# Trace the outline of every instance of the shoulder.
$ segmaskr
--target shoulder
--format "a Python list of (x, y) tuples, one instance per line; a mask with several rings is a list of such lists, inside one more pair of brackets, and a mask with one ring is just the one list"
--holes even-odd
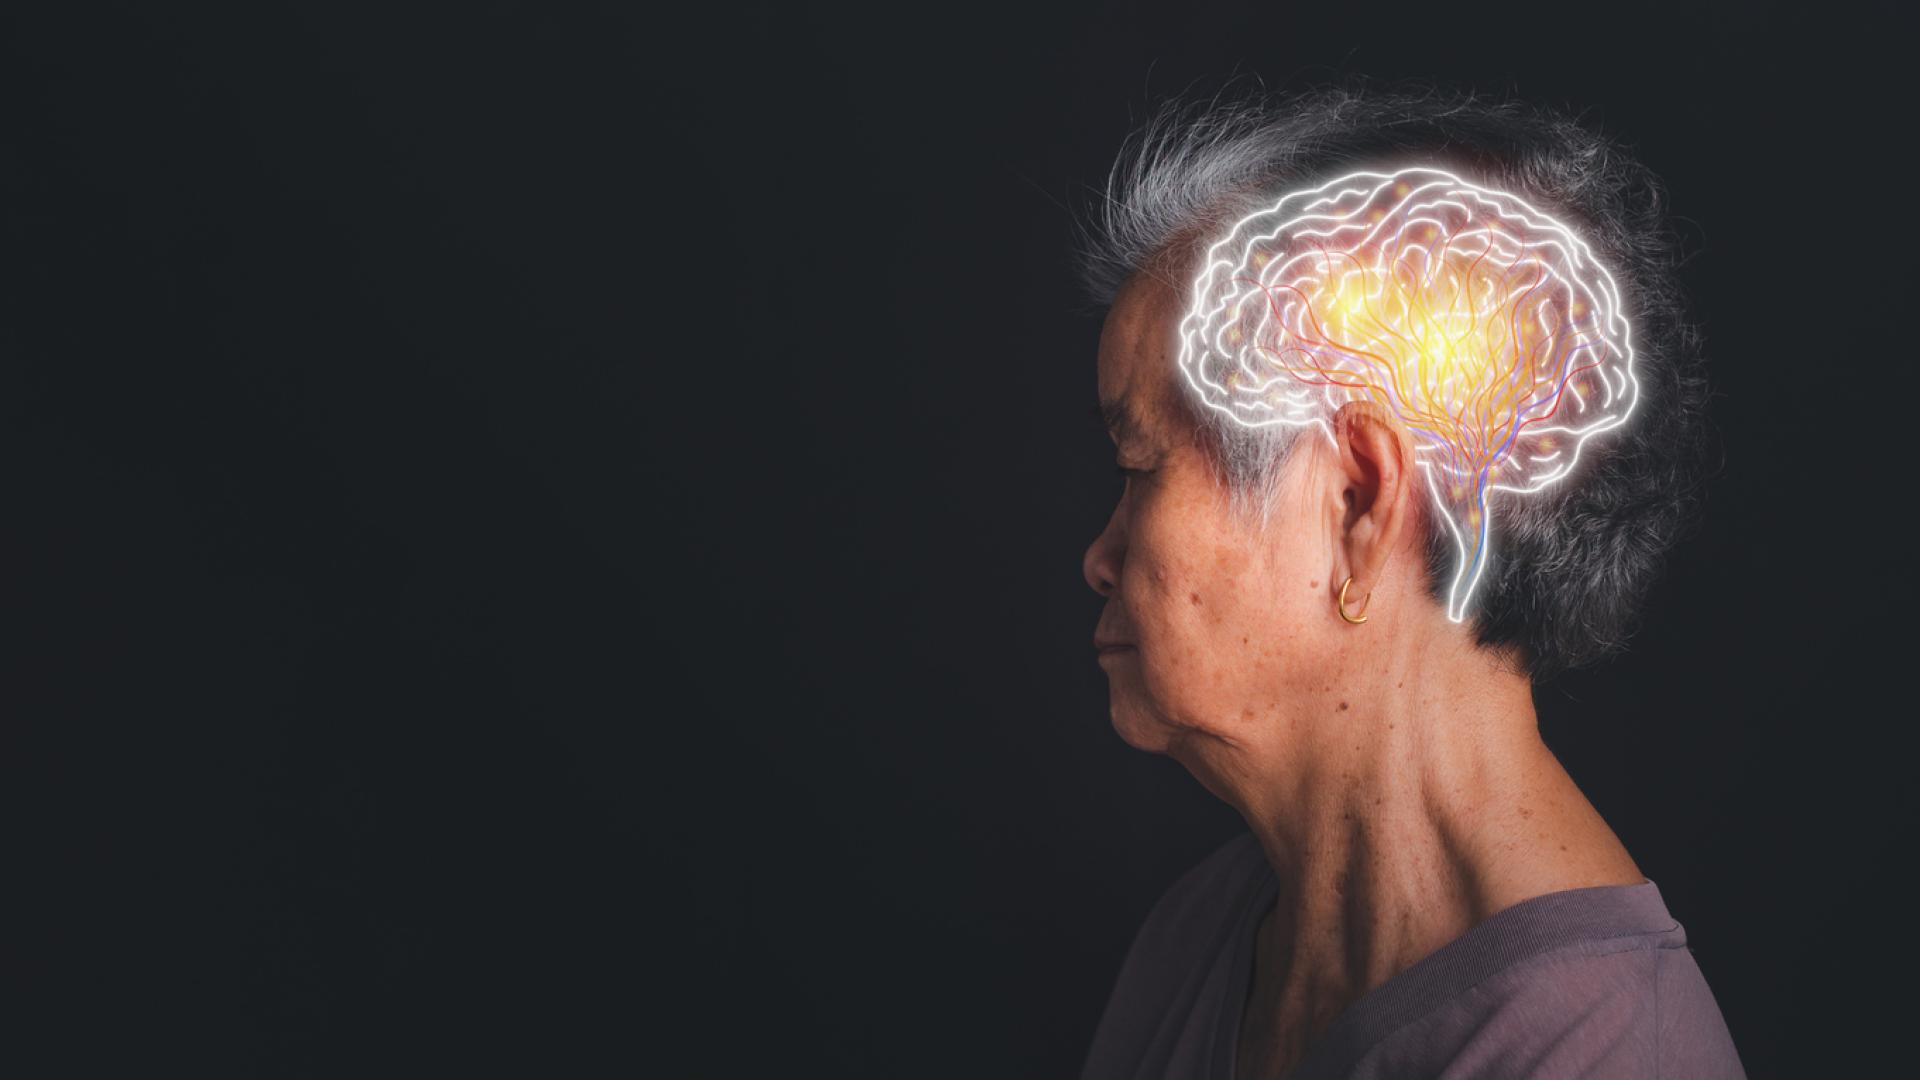
[(1448, 1076), (1578, 1075), (1608, 1077), (1672, 1076), (1717, 1080), (1745, 1075), (1718, 1006), (1677, 924), (1670, 933), (1577, 943), (1536, 956), (1474, 986), (1404, 1034), (1408, 1050), (1439, 1037), (1450, 1045)]
[(1688, 946), (1686, 931), (1670, 914), (1651, 880), (1637, 886), (1601, 886), (1545, 894), (1499, 912), (1369, 993), (1332, 1024), (1305, 1078), (1443, 1075), (1452, 1080), (1487, 1080), (1515, 1076), (1674, 1077), (1726, 1080), (1745, 1077), (1724, 1019)]

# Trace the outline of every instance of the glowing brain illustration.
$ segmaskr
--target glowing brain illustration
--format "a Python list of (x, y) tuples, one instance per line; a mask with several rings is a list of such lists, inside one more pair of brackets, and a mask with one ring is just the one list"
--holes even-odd
[(1519, 199), (1434, 169), (1412, 168), (1390, 174), (1361, 172), (1287, 195), (1271, 208), (1247, 216), (1208, 251), (1181, 327), (1180, 368), (1200, 401), (1245, 426), (1317, 425), (1331, 437), (1330, 415), (1347, 401), (1374, 401), (1406, 425), (1435, 506), (1457, 542), (1459, 556), (1448, 599), (1448, 616), (1462, 622), (1489, 555), (1489, 526), (1497, 492), (1524, 499), (1569, 474), (1588, 440), (1625, 422), (1639, 396), (1629, 329), (1612, 276), (1569, 228)]

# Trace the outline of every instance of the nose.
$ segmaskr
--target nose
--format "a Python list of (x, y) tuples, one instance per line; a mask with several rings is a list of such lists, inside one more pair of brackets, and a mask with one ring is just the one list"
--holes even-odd
[(1120, 509), (1117, 505), (1106, 525), (1087, 550), (1083, 558), (1083, 576), (1090, 588), (1103, 597), (1109, 596), (1116, 586), (1126, 547), (1124, 533), (1120, 523)]

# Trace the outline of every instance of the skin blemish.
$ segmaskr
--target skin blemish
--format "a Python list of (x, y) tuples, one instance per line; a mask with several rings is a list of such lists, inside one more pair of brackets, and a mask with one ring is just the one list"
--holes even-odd
[(1349, 702), (1341, 701), (1338, 707), (1340, 711), (1345, 711), (1349, 709)]
[(1310, 581), (1309, 588), (1312, 589), (1316, 589), (1319, 587), (1319, 583), (1316, 579), (1315, 581)]
[(1530, 818), (1532, 815), (1532, 811), (1528, 808), (1524, 807), (1520, 807), (1519, 810), (1520, 815), (1524, 818)]
[(1193, 604), (1197, 606), (1201, 603), (1201, 599), (1198, 593), (1190, 593), (1190, 599)]

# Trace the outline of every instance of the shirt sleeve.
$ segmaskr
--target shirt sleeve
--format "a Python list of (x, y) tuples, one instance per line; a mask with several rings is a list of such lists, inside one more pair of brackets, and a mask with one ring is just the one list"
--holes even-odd
[(1723, 1015), (1690, 949), (1662, 950), (1662, 962), (1657, 976), (1659, 1075), (1663, 1077), (1731, 1078), (1744, 1080), (1745, 1073)]

